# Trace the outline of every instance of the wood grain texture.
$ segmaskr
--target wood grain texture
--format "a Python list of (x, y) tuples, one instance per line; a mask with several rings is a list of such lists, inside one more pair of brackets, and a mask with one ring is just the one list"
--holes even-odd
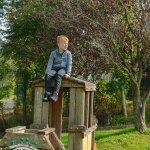
[(34, 105), (34, 117), (33, 121), (34, 119), (34, 124), (41, 124), (42, 122), (41, 123), (42, 113), (42, 96), (43, 88), (42, 87), (39, 87), (35, 88)]

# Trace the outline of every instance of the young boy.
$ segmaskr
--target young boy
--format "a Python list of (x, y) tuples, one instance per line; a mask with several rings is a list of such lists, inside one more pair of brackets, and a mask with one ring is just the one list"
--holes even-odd
[[(55, 50), (51, 52), (47, 67), (45, 73), (45, 92), (43, 100), (43, 102), (48, 102), (50, 100), (57, 101), (58, 97), (59, 90), (61, 85), (62, 77), (69, 78), (71, 73), (72, 65), (72, 55), (70, 51), (68, 49), (67, 51), (69, 39), (66, 36), (62, 35), (61, 35), (57, 37), (57, 39), (58, 49)], [(51, 87), (51, 83), (53, 77), (55, 80), (55, 82), (53, 94), (52, 96), (50, 92)]]

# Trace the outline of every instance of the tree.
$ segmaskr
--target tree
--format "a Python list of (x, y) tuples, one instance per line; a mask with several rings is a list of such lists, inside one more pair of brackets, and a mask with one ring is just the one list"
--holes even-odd
[[(149, 43), (150, 39), (149, 36), (150, 32), (150, 28), (148, 20), (146, 19), (149, 14), (148, 13), (148, 6), (146, 6), (146, 2), (142, 2), (142, 1), (137, 2), (133, 1), (124, 3), (120, 1), (119, 2), (115, 2), (115, 13), (117, 13), (116, 18), (119, 17), (119, 19), (112, 20), (115, 22), (115, 26), (113, 26), (113, 38), (110, 37), (106, 39), (110, 42), (105, 46), (110, 50), (108, 52), (107, 50), (107, 55), (111, 57), (116, 65), (123, 70), (128, 73), (132, 86), (133, 94), (133, 99), (135, 114), (135, 128), (142, 133), (146, 130), (145, 119), (145, 111), (146, 101), (148, 100), (150, 92), (150, 85), (146, 86), (143, 82), (144, 76), (143, 76), (146, 64), (147, 65), (149, 66), (148, 60), (149, 58)], [(111, 19), (113, 19), (112, 16)]]
[(1, 57), (0, 58), (0, 111), (2, 118), (3, 122), (3, 126), (5, 129), (6, 125), (5, 115), (4, 113), (3, 102), (7, 100), (9, 97), (14, 96), (15, 88), (15, 76), (13, 70), (14, 72), (15, 68), (12, 60), (6, 61)]
[(120, 70), (114, 69), (114, 71), (112, 73), (110, 81), (107, 84), (107, 92), (115, 97), (117, 98), (115, 99), (121, 100), (122, 110), (122, 111), (124, 115), (125, 119), (127, 119), (127, 115), (126, 100), (126, 94), (129, 89), (129, 84), (130, 84), (129, 80), (128, 75), (123, 72)]
[[(95, 50), (98, 48), (93, 48), (92, 44), (89, 40), (89, 37), (84, 36), (84, 29), (81, 33), (80, 29), (80, 25), (75, 28), (70, 24), (64, 24), (64, 22), (60, 23), (60, 20), (58, 12), (60, 6), (60, 9), (64, 9), (65, 5), (62, 5), (62, 1), (53, 1), (43, 0), (45, 1), (38, 0), (34, 2), (30, 0), (28, 1), (11, 1), (10, 6), (11, 6), (8, 12), (7, 17), (9, 24), (9, 29), (6, 38), (9, 42), (6, 43), (3, 47), (5, 56), (13, 58), (16, 62), (19, 68), (24, 68), (26, 73), (24, 66), (28, 66), (34, 73), (37, 78), (43, 76), (44, 70), (46, 67), (48, 59), (50, 53), (56, 46), (56, 39), (57, 35), (61, 34), (65, 34), (69, 36), (70, 42), (71, 40), (69, 49), (71, 49), (73, 56), (73, 75), (76, 76), (83, 73), (84, 78), (87, 78), (88, 74), (92, 74), (94, 81), (101, 76), (102, 72), (107, 70), (107, 67), (104, 67), (106, 63), (106, 59), (100, 56), (100, 52)], [(59, 22), (61, 26), (55, 25)]]
[[(85, 76), (90, 73), (93, 75), (95, 80), (99, 77), (102, 72), (107, 71), (112, 71), (115, 67), (128, 74), (128, 76), (133, 87), (133, 99), (135, 115), (135, 127), (138, 131), (143, 132), (146, 130), (145, 119), (145, 106), (150, 93), (150, 86), (143, 82), (148, 79), (149, 55), (149, 46), (150, 40), (149, 31), (149, 4), (148, 0), (142, 1), (130, 0), (132, 1), (124, 0), (125, 1), (117, 0), (104, 1), (102, 0), (93, 0), (89, 1), (85, 0), (80, 1), (78, 0), (67, 0), (65, 1), (61, 0), (57, 1), (43, 0), (44, 1), (38, 0), (36, 2), (30, 1), (22, 1), (16, 2), (12, 1), (15, 7), (9, 12), (10, 32), (9, 37), (10, 43), (6, 44), (5, 51), (19, 63), (21, 61), (23, 65), (26, 64), (29, 66), (34, 62), (36, 62), (35, 66), (37, 73), (38, 67), (40, 74), (42, 69), (41, 62), (47, 62), (44, 51), (47, 49), (49, 44), (53, 45), (55, 38), (58, 34), (66, 34), (70, 37), (71, 43), (70, 48), (71, 46), (76, 62), (74, 65), (74, 72), (80, 73), (85, 72)], [(18, 59), (22, 56), (23, 59)], [(21, 55), (22, 51), (25, 53)]]
[[(146, 130), (145, 119), (145, 106), (150, 94), (150, 87), (145, 88), (145, 85), (142, 84), (144, 78), (143, 73), (146, 63), (149, 67), (148, 59), (149, 59), (149, 43), (150, 38), (149, 34), (150, 30), (149, 25), (149, 4), (148, 0), (144, 1), (137, 1), (133, 0), (129, 1), (114, 0), (108, 1), (99, 1), (99, 0), (87, 2), (86, 0), (80, 1), (71, 0), (65, 2), (60, 0), (57, 4), (57, 10), (55, 9), (52, 14), (49, 13), (50, 20), (45, 19), (45, 21), (55, 28), (65, 30), (68, 26), (76, 31), (84, 38), (84, 44), (90, 43), (91, 48), (97, 48), (97, 50), (101, 52), (101, 55), (105, 56), (110, 63), (114, 66), (120, 69), (128, 74), (132, 85), (133, 85), (133, 98), (135, 114), (135, 128), (142, 133)], [(55, 2), (46, 1), (49, 5)], [(45, 16), (45, 15), (41, 13), (41, 16)]]
[(95, 110), (94, 112), (98, 120), (99, 125), (103, 125), (102, 126), (106, 125), (110, 125), (110, 122), (113, 116), (116, 115), (116, 114), (121, 112), (120, 101), (116, 100), (118, 99), (118, 97), (110, 92), (108, 92), (108, 82), (110, 82), (105, 79), (100, 79), (97, 84), (96, 89), (95, 97), (94, 110)]

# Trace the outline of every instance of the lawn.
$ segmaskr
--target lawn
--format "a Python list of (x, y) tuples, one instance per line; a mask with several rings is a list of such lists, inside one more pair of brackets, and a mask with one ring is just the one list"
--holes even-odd
[[(124, 129), (106, 130), (100, 130), (96, 131), (95, 136), (95, 138), (97, 146), (97, 150), (150, 150), (150, 129), (147, 129), (146, 133), (142, 134), (139, 133), (132, 128), (126, 128)], [(67, 147), (68, 135), (67, 133), (63, 133), (61, 139), (63, 144)]]
[[(147, 129), (146, 133), (142, 134), (139, 133), (132, 128), (125, 128), (125, 129), (107, 130), (100, 130), (96, 131), (95, 137), (97, 146), (97, 150), (150, 150), (150, 129)], [(67, 144), (67, 135), (65, 132), (62, 136), (62, 141), (66, 147)]]

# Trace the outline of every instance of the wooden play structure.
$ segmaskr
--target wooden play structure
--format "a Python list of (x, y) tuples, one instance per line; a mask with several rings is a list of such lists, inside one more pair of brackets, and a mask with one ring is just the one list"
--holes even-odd
[[(95, 150), (94, 132), (97, 126), (93, 118), (93, 102), (94, 92), (96, 88), (95, 84), (79, 79), (70, 77), (72, 78), (64, 79), (62, 81), (61, 88), (59, 93), (59, 97), (57, 102), (42, 102), (42, 98), (44, 91), (44, 80), (40, 79), (33, 82), (34, 112), (33, 120), (33, 124), (31, 124), (30, 129), (26, 129), (23, 127), (17, 127), (6, 130), (6, 134), (0, 144), (0, 146), (4, 145), (5, 141), (5, 146), (10, 144), (6, 140), (7, 134), (10, 134), (15, 137), (19, 134), (23, 136), (24, 135), (28, 136), (33, 137), (32, 139), (36, 140), (37, 146), (33, 145), (36, 149), (51, 150), (65, 150), (60, 140), (62, 124), (62, 119), (63, 99), (62, 95), (65, 88), (69, 89), (70, 93), (69, 108), (69, 114), (68, 137), (68, 150)], [(38, 136), (40, 138), (34, 138)], [(52, 87), (54, 84), (52, 82)], [(42, 140), (39, 139), (44, 139)]]

